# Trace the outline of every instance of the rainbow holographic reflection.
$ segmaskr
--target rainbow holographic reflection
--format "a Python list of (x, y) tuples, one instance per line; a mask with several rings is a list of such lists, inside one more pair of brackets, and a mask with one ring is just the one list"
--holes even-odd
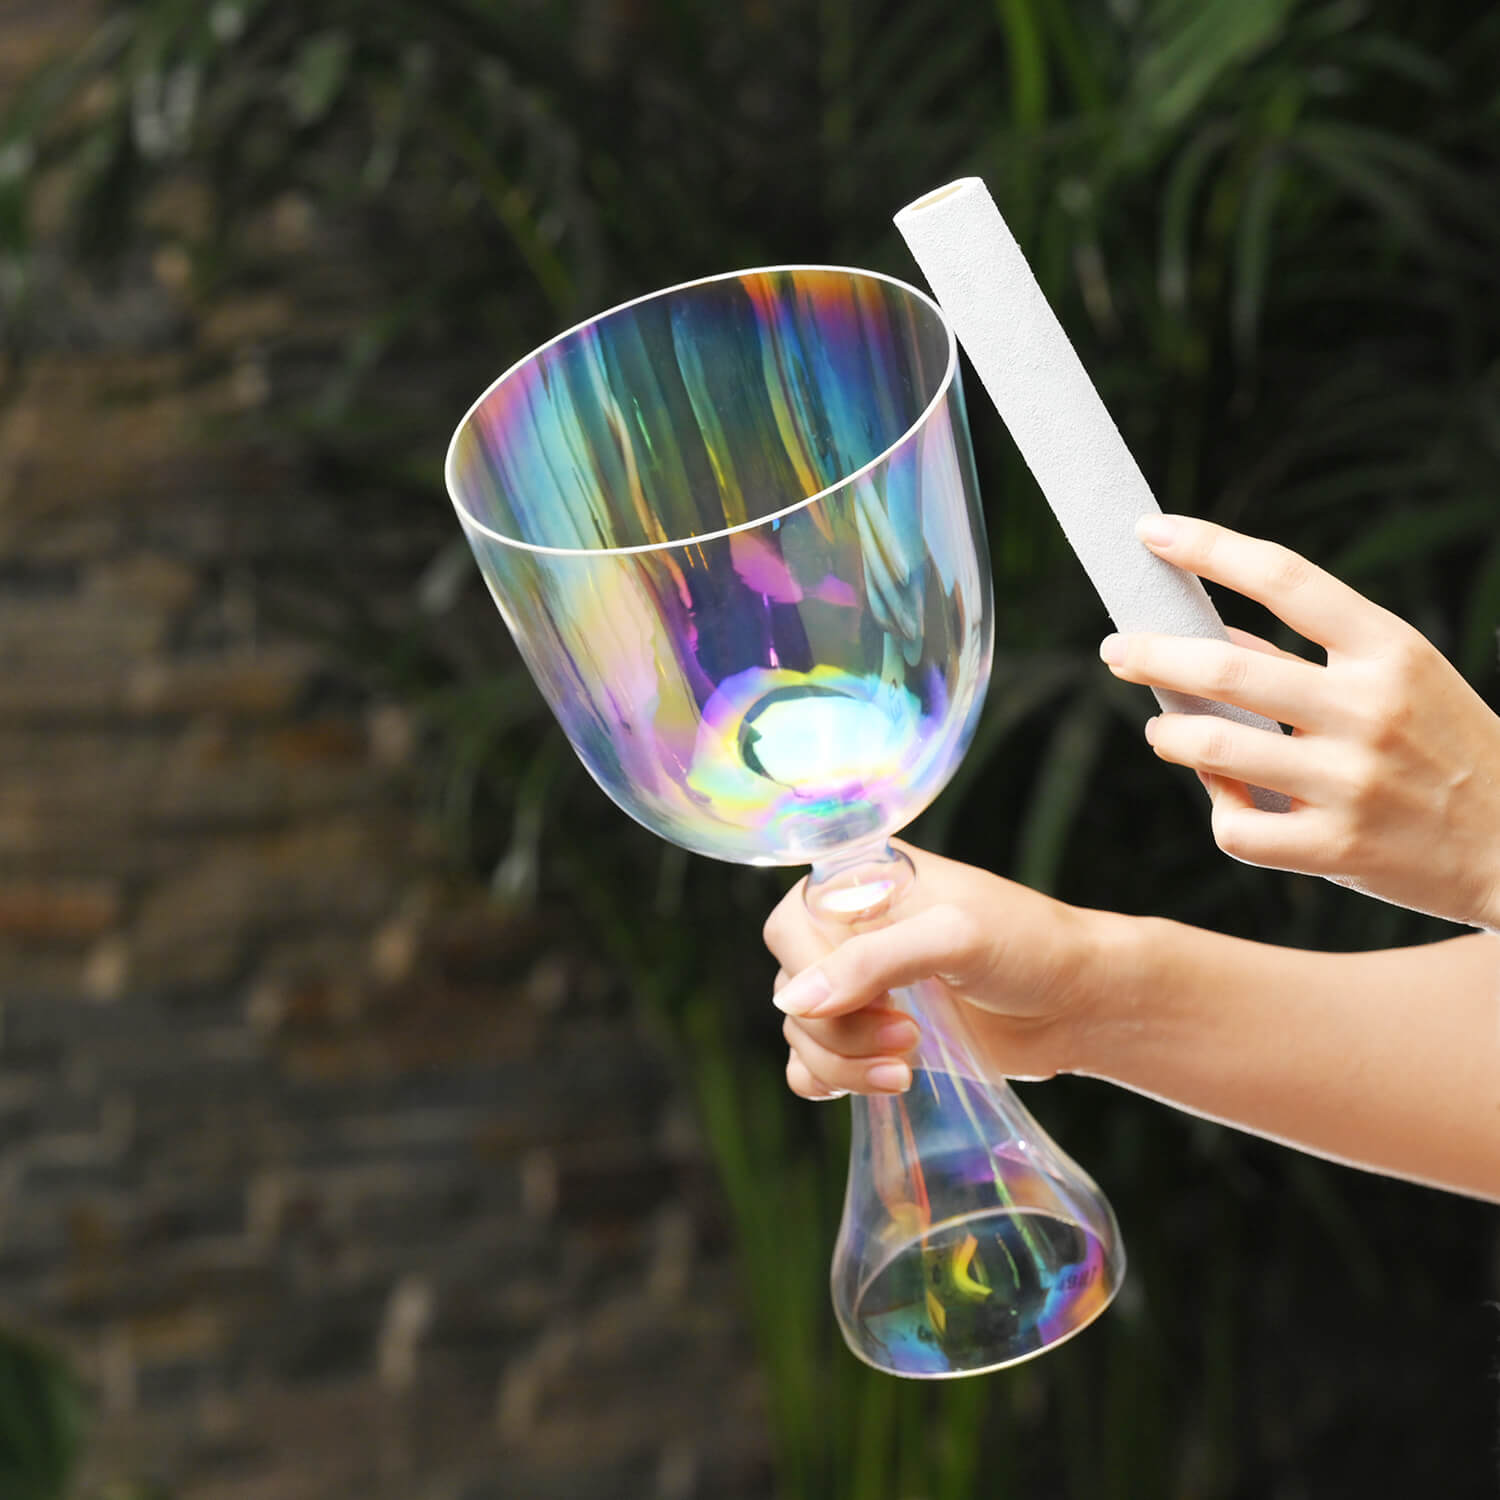
[(1008, 1087), (985, 1069), (954, 1006), (937, 986), (927, 983), (901, 993), (900, 1004), (921, 1018), (923, 1033), (907, 1094), (863, 1098), (853, 1112), (850, 1174), (832, 1277), (833, 1305), (846, 1341), (857, 1356), (887, 1372), (924, 1379), (984, 1373), (1027, 1359), (1081, 1332), (1107, 1308), (1124, 1275), (1124, 1257), (1114, 1216), (1095, 1183), (1051, 1141)]
[(619, 806), (657, 833), (700, 854), (755, 864), (801, 864), (900, 829), (933, 799), (960, 760), (978, 714), (991, 653), (988, 573), (979, 566), (983, 533), (952, 334), (936, 305), (917, 291), (878, 274), (825, 267), (744, 272), (678, 287), (609, 312), (556, 339), (502, 376), (474, 405), (455, 434), (447, 462), (448, 487), (483, 573), (519, 648), (586, 767)]

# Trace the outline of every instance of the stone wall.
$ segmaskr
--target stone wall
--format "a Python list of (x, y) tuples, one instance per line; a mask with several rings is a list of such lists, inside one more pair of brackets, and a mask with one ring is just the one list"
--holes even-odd
[[(681, 1500), (766, 1494), (764, 1438), (725, 1236), (689, 1111), (635, 1020), (622, 984), (581, 942), (574, 913), (502, 910), (454, 870), (423, 815), (421, 727), (332, 646), (274, 606), (332, 565), (410, 593), (447, 516), (389, 517), (356, 535), (283, 444), (239, 435), (265, 394), (280, 305), (252, 298), (197, 317), (180, 301), (181, 264), (165, 251), (107, 300), (61, 284), (50, 350), (3, 375), (0, 429), (0, 1320), (39, 1333), (70, 1356), (97, 1404), (84, 1493), (121, 1479), (160, 1482), (176, 1500)], [(61, 11), (36, 5), (0, 19), (0, 61), (26, 56)]]

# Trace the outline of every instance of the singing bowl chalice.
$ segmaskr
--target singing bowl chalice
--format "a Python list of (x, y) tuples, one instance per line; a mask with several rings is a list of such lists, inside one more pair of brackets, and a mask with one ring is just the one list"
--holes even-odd
[[(807, 901), (824, 928), (849, 930), (899, 916), (912, 866), (886, 842), (939, 794), (969, 746), (988, 679), (994, 633), (987, 555), (953, 331), (938, 305), (914, 287), (870, 271), (798, 265), (746, 271), (683, 284), (612, 309), (560, 335), (500, 375), (463, 417), (447, 453), (446, 484), (484, 577), (526, 663), (588, 771), (618, 805), (655, 833), (701, 855), (758, 865), (812, 865)], [(1038, 1353), (1088, 1325), (1109, 1303), (1125, 1270), (1118, 1228), (1099, 1189), (1044, 1133), (973, 1045), (961, 1010), (939, 984), (927, 982), (892, 997), (922, 1028), (911, 1090), (900, 1096), (855, 1097), (849, 1186), (831, 1274), (835, 1314), (854, 1354), (893, 1375), (940, 1378), (992, 1370)]]

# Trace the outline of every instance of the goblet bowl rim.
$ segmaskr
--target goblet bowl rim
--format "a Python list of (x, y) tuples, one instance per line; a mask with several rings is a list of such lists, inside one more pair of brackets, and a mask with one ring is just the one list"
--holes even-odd
[[(588, 558), (614, 557), (672, 550), (712, 542), (779, 522), (860, 480), (886, 461), (921, 431), (948, 397), (958, 377), (958, 348), (954, 325), (936, 299), (919, 287), (887, 273), (864, 268), (818, 263), (789, 263), (749, 268), (690, 279), (618, 303), (570, 326), (511, 364), (482, 391), (460, 419), (449, 442), (444, 463), (445, 488), (462, 524), (507, 547), (536, 554)], [(458, 443), (477, 413), (508, 380), (551, 349), (604, 320), (651, 301), (719, 282), (807, 271), (832, 273), (884, 282), (908, 294), (935, 313), (947, 339), (948, 360), (935, 394), (915, 420), (893, 441), (863, 465), (821, 489), (763, 516), (710, 532), (620, 547), (560, 547), (528, 542), (499, 532), (475, 517), (461, 498), (455, 472)]]

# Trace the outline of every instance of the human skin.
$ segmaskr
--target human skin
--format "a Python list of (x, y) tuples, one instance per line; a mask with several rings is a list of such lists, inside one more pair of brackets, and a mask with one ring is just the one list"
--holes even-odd
[[(830, 948), (793, 890), (766, 922), (766, 942), (782, 966), (775, 986), (789, 1044), (788, 1084), (806, 1098), (905, 1089), (916, 1028), (889, 1004), (889, 990), (927, 978), (944, 983), (966, 1012), (980, 1047), (1000, 1073), (1019, 1077), (1098, 1076), (1198, 1113), (1352, 1164), (1500, 1201), (1500, 938), (1484, 932), (1426, 946), (1357, 954), (1325, 954), (1240, 941), (1167, 921), (1073, 908), (983, 871), (909, 849), (921, 877), (891, 923)], [(1240, 632), (1227, 644), (1156, 636), (1108, 637), (1100, 652), (1122, 678), (1237, 704), (1294, 728), (1281, 737), (1202, 716), (1163, 714), (1147, 726), (1156, 753), (1198, 771), (1212, 795), (1214, 838), (1233, 858), (1324, 875), (1367, 893), (1474, 926), (1500, 930), (1500, 721), (1419, 633), (1288, 550), (1182, 516), (1142, 539), (1163, 558), (1256, 599), (1329, 654), (1326, 666), (1302, 660)], [(1247, 783), (1287, 792), (1290, 812), (1262, 812), (1251, 803)]]
[[(1208, 715), (1163, 714), (1147, 722), (1146, 737), (1159, 757), (1198, 770), (1213, 795), (1212, 830), (1221, 850), (1245, 862), (1328, 876), (1367, 894), (1468, 925), (1500, 930), (1500, 719), (1421, 633), (1292, 551), (1194, 518), (1161, 516), (1139, 526), (1142, 541), (1163, 559), (1256, 600), (1326, 652), (1326, 665), (1307, 661), (1240, 632), (1228, 643), (1145, 634), (1106, 637), (1100, 654), (1117, 677), (1237, 705), (1293, 728), (1291, 735), (1273, 735)], [(1250, 800), (1245, 783), (1286, 792), (1293, 802), (1287, 813), (1261, 812)]]
[(1243, 941), (1168, 921), (1072, 907), (980, 870), (907, 847), (919, 876), (896, 921), (831, 948), (805, 910), (799, 885), (767, 921), (766, 941), (782, 966), (776, 988), (789, 1047), (788, 1084), (812, 1100), (847, 1092), (898, 1092), (911, 1083), (905, 1056), (918, 1040), (915, 1025), (890, 1005), (889, 990), (928, 978), (942, 983), (962, 1006), (979, 1050), (1001, 1074), (1030, 1079), (1070, 1073), (1106, 1079), (1182, 1108), (1350, 1164), (1500, 1201), (1500, 938), (1478, 933), (1426, 946), (1355, 954), (1324, 954)]

